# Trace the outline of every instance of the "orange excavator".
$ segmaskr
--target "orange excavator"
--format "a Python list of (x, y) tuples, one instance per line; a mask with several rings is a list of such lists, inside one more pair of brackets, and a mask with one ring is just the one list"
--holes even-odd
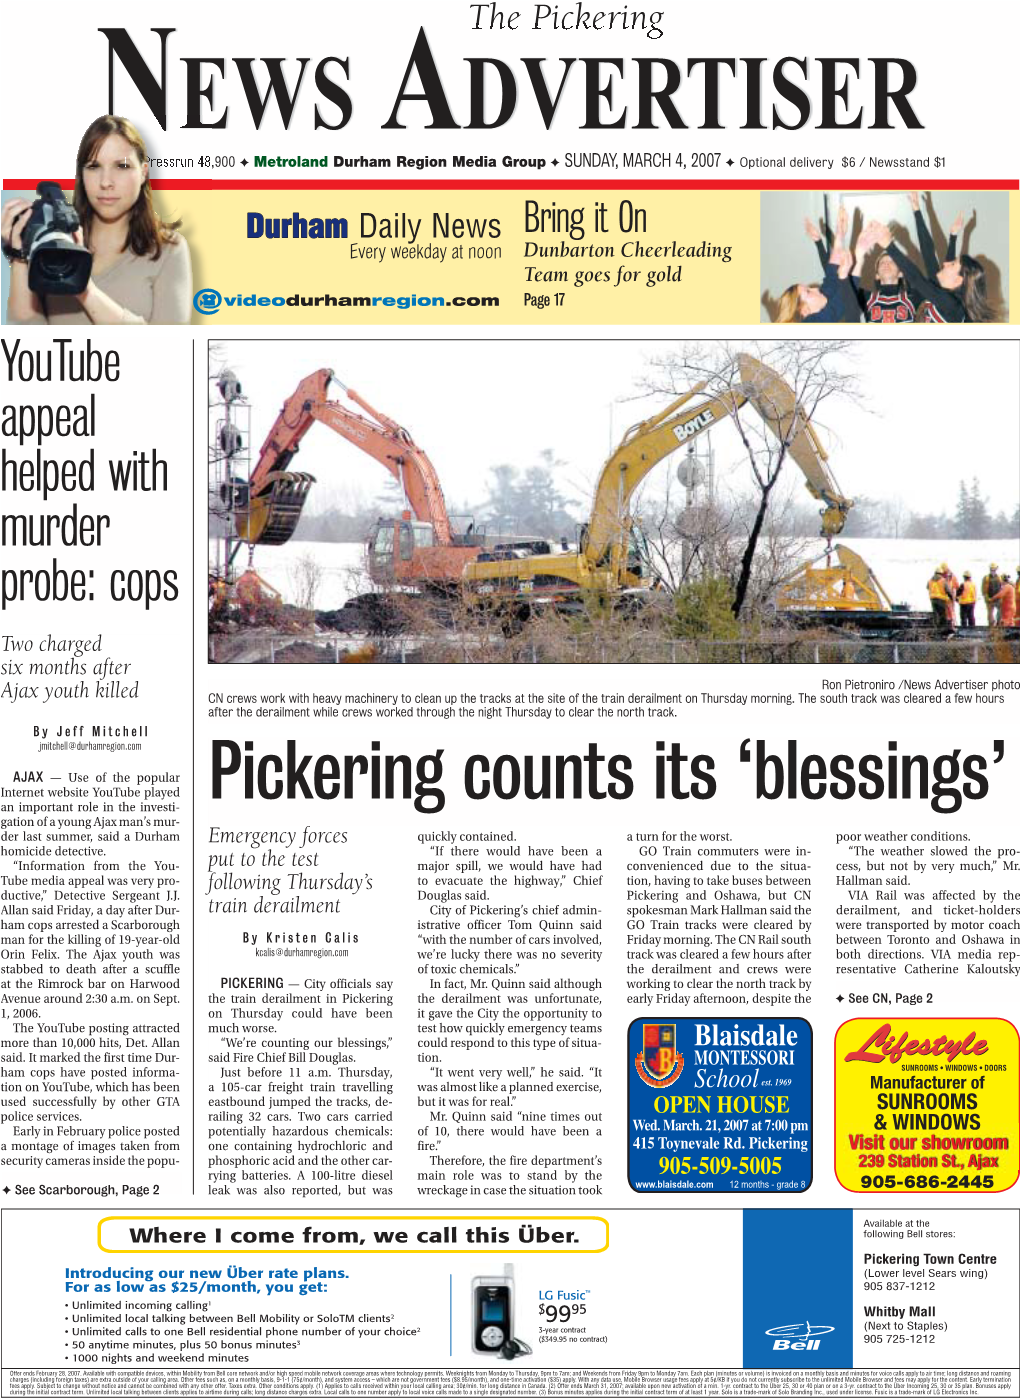
[[(453, 531), (439, 479), (431, 460), (406, 429), (370, 405), (360, 395), (340, 382), (330, 369), (321, 369), (303, 379), (285, 402), (261, 448), (248, 482), (234, 484), (233, 508), (236, 535), (250, 545), (281, 546), (293, 536), (315, 477), (294, 468), (293, 462), (306, 432), (319, 421), (382, 464), (399, 483), (409, 506), (398, 519), (379, 519), (368, 542), (368, 573), (374, 584), (426, 591), (450, 591), (458, 585), (465, 565), (476, 558), (487, 542), (470, 527), (463, 533)], [(339, 401), (328, 398), (328, 389), (335, 381), (364, 413), (357, 413)]]

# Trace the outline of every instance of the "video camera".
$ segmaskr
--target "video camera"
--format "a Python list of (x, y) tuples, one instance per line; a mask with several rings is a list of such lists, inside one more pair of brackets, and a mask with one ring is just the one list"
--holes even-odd
[(78, 295), (87, 288), (92, 268), (92, 255), (86, 248), (75, 241), (73, 235), (81, 226), (76, 210), (67, 201), (58, 183), (42, 181), (37, 186), (37, 198), (33, 204), (30, 215), (22, 230), (22, 250), (28, 262), (29, 289), (34, 293), (42, 295)]

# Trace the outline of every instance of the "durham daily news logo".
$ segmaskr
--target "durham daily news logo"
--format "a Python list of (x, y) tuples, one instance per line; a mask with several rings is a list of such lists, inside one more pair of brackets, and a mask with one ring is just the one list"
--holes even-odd
[(772, 1351), (816, 1351), (820, 1349), (822, 1335), (831, 1333), (835, 1330), (833, 1326), (821, 1325), (814, 1325), (809, 1322), (779, 1326), (767, 1330), (766, 1335), (775, 1339), (772, 1347)]

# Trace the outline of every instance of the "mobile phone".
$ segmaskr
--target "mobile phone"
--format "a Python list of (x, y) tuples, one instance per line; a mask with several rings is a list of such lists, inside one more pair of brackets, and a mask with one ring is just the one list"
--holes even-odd
[(479, 1354), (496, 1355), (513, 1339), (513, 1278), (512, 1273), (501, 1276), (476, 1276), (472, 1282), (472, 1350)]

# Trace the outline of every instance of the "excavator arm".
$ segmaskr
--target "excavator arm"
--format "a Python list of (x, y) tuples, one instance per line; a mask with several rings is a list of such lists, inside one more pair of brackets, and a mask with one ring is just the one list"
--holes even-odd
[(382, 464), (399, 481), (416, 519), (432, 524), (437, 544), (450, 544), (452, 532), (438, 476), (425, 451), (416, 445), (406, 429), (371, 407), (358, 393), (343, 386), (348, 396), (370, 416), (364, 416), (327, 397), (329, 386), (335, 377), (332, 371), (324, 368), (303, 379), (284, 404), (262, 446), (248, 483), (246, 497), (235, 510), (235, 525), (240, 538), (251, 544), (281, 545), (291, 538), (315, 477), (292, 469), (291, 463), (306, 432), (318, 420)]
[(854, 502), (841, 493), (828, 464), (827, 454), (810, 422), (801, 413), (792, 389), (779, 374), (751, 356), (742, 353), (737, 357), (739, 376), (733, 384), (689, 407), (691, 400), (704, 393), (708, 381), (702, 381), (655, 416), (631, 428), (603, 468), (595, 492), (592, 510), (581, 550), (591, 568), (598, 566), (627, 532), (629, 500), (649, 471), (680, 445), (686, 444), (728, 415), (735, 418), (745, 403), (751, 404), (773, 436), (781, 442), (802, 471), (810, 493), (823, 504), (821, 534), (827, 538), (842, 532)]
[(352, 389), (346, 389), (348, 397), (363, 409), (369, 418), (355, 413), (336, 401), (324, 401), (312, 409), (312, 415), (384, 465), (400, 484), (415, 518), (433, 525), (436, 542), (442, 546), (452, 543), (452, 531), (438, 475), (426, 452), (415, 443), (406, 429), (373, 408)]
[(792, 389), (778, 373), (750, 356), (742, 353), (737, 356), (743, 396), (754, 408), (772, 434), (787, 446), (787, 451), (801, 469), (810, 493), (823, 504), (821, 534), (828, 539), (842, 532), (854, 502), (842, 494), (828, 464), (827, 454), (810, 422), (802, 415)]

